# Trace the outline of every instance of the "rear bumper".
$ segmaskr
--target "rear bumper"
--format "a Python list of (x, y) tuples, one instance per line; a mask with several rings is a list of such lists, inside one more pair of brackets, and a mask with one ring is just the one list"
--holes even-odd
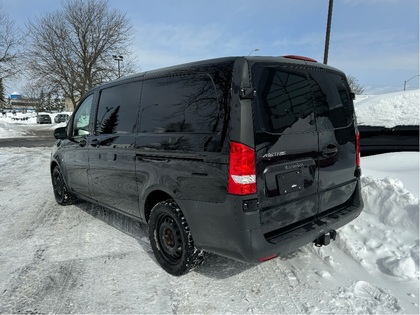
[[(336, 230), (358, 217), (362, 210), (362, 207), (353, 206), (335, 212), (305, 224), (299, 227), (281, 234), (273, 236), (267, 239), (265, 236), (262, 241), (259, 234), (257, 233), (252, 237), (255, 243), (255, 253), (257, 257), (251, 256), (249, 261), (255, 261), (262, 257), (266, 257), (275, 254), (285, 255), (305, 245), (313, 242), (317, 239), (333, 230)], [(268, 242), (270, 245), (266, 246)]]
[(363, 211), (363, 202), (361, 197), (360, 184), (359, 180), (353, 196), (346, 204), (317, 216), (294, 225), (289, 228), (284, 228), (278, 231), (273, 231), (263, 234), (258, 211), (244, 212), (242, 208), (245, 198), (234, 196), (228, 196), (225, 202), (220, 204), (201, 203), (197, 208), (197, 202), (187, 201), (179, 201), (190, 228), (196, 246), (206, 251), (242, 261), (254, 263), (265, 257), (276, 255), (286, 255), (302, 246), (311, 243), (321, 236), (339, 228), (354, 220)]

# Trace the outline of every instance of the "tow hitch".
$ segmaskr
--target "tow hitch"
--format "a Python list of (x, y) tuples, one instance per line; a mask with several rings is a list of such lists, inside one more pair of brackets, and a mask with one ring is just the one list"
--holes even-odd
[(324, 245), (325, 246), (330, 244), (331, 240), (335, 241), (337, 234), (338, 233), (334, 230), (331, 230), (331, 231), (321, 236), (314, 240), (314, 242), (313, 242), (316, 247), (320, 247)]

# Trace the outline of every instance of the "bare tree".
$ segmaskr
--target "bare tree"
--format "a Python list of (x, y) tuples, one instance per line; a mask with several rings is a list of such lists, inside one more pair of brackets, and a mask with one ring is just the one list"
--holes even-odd
[[(54, 89), (60, 90), (75, 106), (78, 101), (90, 88), (103, 82), (117, 77), (117, 65), (111, 57), (115, 53), (126, 56), (130, 54), (128, 47), (132, 34), (132, 28), (124, 14), (110, 9), (106, 0), (68, 0), (63, 3), (63, 9), (37, 18), (35, 22), (30, 21), (28, 25), (30, 37), (32, 41), (28, 56), (28, 67), (33, 78), (38, 78), (48, 84)], [(132, 72), (132, 67), (126, 63), (122, 69), (122, 73)]]
[(8, 78), (18, 73), (20, 67), (17, 67), (17, 63), (19, 55), (19, 49), (22, 42), (22, 36), (19, 30), (15, 26), (13, 21), (9, 19), (7, 15), (2, 11), (0, 5), (0, 79)]
[(356, 77), (351, 75), (347, 75), (347, 80), (350, 87), (351, 91), (357, 95), (359, 95), (363, 94), (364, 90), (365, 90), (359, 82), (357, 78)]
[[(0, 103), (4, 103), (5, 99), (4, 101), (4, 87), (3, 80), (0, 76)], [(2, 107), (1, 105), (0, 107)]]
[(37, 113), (41, 111), (53, 111), (51, 110), (59, 111), (63, 110), (64, 106), (64, 100), (60, 92), (54, 89), (48, 85), (43, 86), (41, 81), (31, 81), (27, 82), (23, 88), (23, 96), (26, 101), (31, 104)]

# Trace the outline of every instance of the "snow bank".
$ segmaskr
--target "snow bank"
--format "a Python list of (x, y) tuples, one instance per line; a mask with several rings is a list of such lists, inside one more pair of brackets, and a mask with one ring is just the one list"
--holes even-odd
[(411, 229), (418, 227), (419, 216), (417, 204), (418, 202), (418, 198), (416, 198), (408, 191), (404, 187), (402, 181), (388, 177), (382, 180), (373, 179), (369, 177), (362, 178), (363, 184), (362, 192), (363, 191), (366, 203), (366, 207), (364, 211), (369, 214), (374, 215), (378, 221), (390, 227), (397, 227)]
[(369, 177), (362, 177), (362, 191), (364, 203), (364, 210), (358, 219), (341, 229), (339, 234), (338, 247), (354, 260), (369, 269), (388, 275), (406, 279), (415, 279), (419, 277), (419, 200), (410, 192), (404, 188), (402, 181), (388, 177), (382, 180)]
[(419, 177), (418, 179), (419, 169), (420, 157), (418, 152), (397, 152), (395, 153), (389, 153), (365, 157), (362, 158), (362, 173), (367, 176), (373, 177), (379, 179), (385, 179), (386, 177), (397, 178), (402, 182), (405, 188), (411, 192), (414, 196), (419, 197)]
[(411, 91), (406, 91), (379, 95), (368, 97), (359, 101), (355, 102), (355, 108), (359, 126), (360, 125), (381, 126), (389, 128), (401, 125), (419, 125), (420, 120), (419, 117), (420, 90), (413, 90)]

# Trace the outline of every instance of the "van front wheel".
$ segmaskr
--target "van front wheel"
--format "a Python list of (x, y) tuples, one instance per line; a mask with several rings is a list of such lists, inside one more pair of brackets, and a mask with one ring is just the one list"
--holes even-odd
[(69, 191), (62, 174), (60, 168), (57, 166), (55, 166), (51, 174), (52, 180), (52, 184), (55, 198), (58, 204), (63, 205), (70, 205), (75, 203), (76, 201), (76, 197), (72, 194)]
[(152, 249), (157, 260), (161, 267), (169, 273), (175, 276), (179, 276), (184, 274), (202, 262), (203, 258), (203, 253), (195, 248), (191, 234), (184, 216), (177, 205), (171, 201), (159, 202), (154, 206), (151, 212), (149, 224), (149, 237)]

